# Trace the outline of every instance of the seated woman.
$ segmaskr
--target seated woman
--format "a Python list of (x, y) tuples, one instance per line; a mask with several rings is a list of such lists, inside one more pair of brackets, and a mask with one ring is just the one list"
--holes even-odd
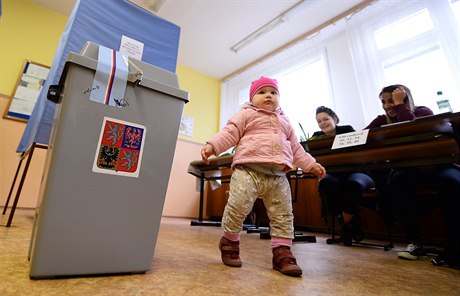
[[(440, 205), (443, 209), (445, 224), (446, 222), (447, 243), (444, 253), (432, 261), (437, 265), (447, 265), (460, 269), (460, 164), (448, 164), (429, 167), (416, 167), (392, 169), (386, 180), (380, 181), (376, 179), (377, 187), (383, 187), (387, 192), (386, 196), (390, 202), (404, 229), (407, 242), (407, 248), (397, 254), (400, 259), (416, 260), (419, 256), (425, 254), (418, 226), (419, 220), (424, 211), (420, 200), (416, 195), (417, 190), (424, 186), (432, 186), (436, 188), (439, 194)], [(415, 106), (410, 90), (406, 86), (397, 84), (384, 87), (379, 95), (385, 114), (377, 116), (366, 128), (375, 128), (387, 124), (410, 120), (420, 117), (433, 115), (433, 111), (424, 106)]]
[(349, 125), (338, 126), (339, 119), (335, 112), (331, 109), (324, 106), (321, 106), (316, 109), (316, 119), (320, 130), (313, 133), (312, 137), (308, 138), (311, 140), (323, 137), (332, 136), (336, 135), (355, 131), (353, 127)]
[[(320, 181), (318, 189), (322, 200), (324, 210), (337, 217), (341, 226), (341, 238), (344, 245), (351, 246), (353, 240), (357, 242), (363, 240), (362, 229), (362, 224), (359, 212), (359, 206), (361, 202), (363, 192), (373, 187), (375, 182), (367, 175), (359, 172), (347, 173), (329, 173)], [(355, 131), (351, 125), (338, 126), (339, 119), (335, 112), (329, 108), (321, 106), (316, 109), (316, 117), (318, 125), (321, 130), (314, 133), (309, 140), (351, 132)]]

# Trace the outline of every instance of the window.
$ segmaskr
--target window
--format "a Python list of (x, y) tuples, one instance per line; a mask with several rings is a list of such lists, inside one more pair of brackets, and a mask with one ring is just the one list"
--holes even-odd
[[(460, 1), (447, 1), (427, 1), (407, 2), (379, 1), (357, 17), (353, 16), (349, 22), (348, 30), (352, 52), (354, 56), (354, 65), (359, 80), (367, 83), (359, 85), (362, 98), (375, 97), (383, 86), (394, 84), (403, 84), (410, 88), (416, 105), (428, 106), (435, 114), (440, 112), (437, 102), (439, 99), (436, 92), (442, 91), (454, 112), (460, 110), (460, 85), (459, 42), (458, 38)], [(363, 101), (364, 111), (371, 110), (366, 116), (368, 122), (382, 112), (381, 106), (376, 100), (371, 102)]]
[(451, 0), (451, 5), (452, 9), (457, 21), (457, 22), (460, 27), (460, 1), (458, 0)]
[(282, 110), (286, 113), (296, 132), (297, 137), (301, 140), (305, 140), (312, 135), (313, 132), (319, 130), (316, 120), (315, 113), (316, 108), (321, 105), (332, 106), (332, 101), (330, 91), (330, 83), (325, 59), (322, 54), (315, 60), (278, 76), (278, 81), (280, 85), (281, 103)]
[[(411, 88), (415, 101), (416, 105), (423, 105), (428, 107), (436, 113), (440, 111), (436, 103), (438, 91), (452, 95), (457, 92), (451, 71), (443, 46), (441, 37), (434, 26), (433, 21), (428, 9), (424, 8), (408, 16), (394, 22), (374, 32), (374, 36), (381, 59), (381, 63), (385, 79), (388, 84), (402, 83)], [(458, 110), (457, 101), (452, 98), (449, 100), (453, 110)]]
[(288, 116), (291, 123), (299, 140), (304, 140), (310, 136), (315, 131), (319, 130), (315, 117), (315, 111), (317, 107), (323, 105), (331, 107), (333, 101), (332, 99), (330, 82), (326, 52), (324, 49), (318, 49), (312, 50), (301, 45), (297, 48), (292, 49), (298, 54), (290, 54), (282, 59), (276, 58), (254, 68), (229, 80), (222, 84), (221, 117), (220, 125), (224, 126), (230, 116), (234, 114), (249, 100), (248, 95), (251, 82), (263, 75), (277, 79), (280, 87), (280, 105), (284, 113)]
[(433, 24), (426, 8), (413, 15), (398, 21), (387, 26), (374, 32), (374, 37), (376, 41), (378, 50), (390, 47), (398, 43), (433, 29)]

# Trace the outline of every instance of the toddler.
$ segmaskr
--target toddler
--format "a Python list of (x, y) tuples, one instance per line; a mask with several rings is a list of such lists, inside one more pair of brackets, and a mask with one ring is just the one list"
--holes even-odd
[(293, 218), (290, 185), (285, 173), (291, 170), (296, 165), (306, 172), (311, 172), (321, 179), (326, 173), (324, 167), (316, 162), (314, 158), (303, 149), (296, 136), (294, 130), (287, 117), (279, 107), (279, 94), (277, 80), (266, 77), (262, 77), (251, 84), (249, 96), (250, 103), (243, 106), (241, 110), (229, 119), (226, 126), (217, 134), (209, 139), (201, 151), (202, 158), (205, 163), (209, 163), (208, 158), (212, 155), (218, 155), (230, 148), (236, 146), (232, 167), (233, 171), (230, 183), (229, 198), (223, 214), (222, 223), (223, 235), (219, 243), (222, 261), (225, 265), (233, 267), (241, 267), (242, 263), (239, 254), (239, 243), (243, 222), (252, 209), (253, 205), (257, 198), (261, 198), (265, 205), (270, 222), (271, 245), (273, 257), (272, 261), (274, 269), (288, 276), (301, 276), (302, 272), (290, 250), (294, 236)]

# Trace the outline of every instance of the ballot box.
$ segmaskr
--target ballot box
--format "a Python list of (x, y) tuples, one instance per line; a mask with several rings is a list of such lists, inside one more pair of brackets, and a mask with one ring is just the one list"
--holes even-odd
[[(31, 278), (136, 273), (143, 273), (151, 269), (181, 118), (184, 106), (188, 101), (188, 93), (179, 88), (176, 74), (135, 59), (128, 58), (115, 51), (87, 42), (80, 53), (70, 53), (66, 61), (59, 84), (50, 87), (48, 98), (57, 103), (35, 217), (29, 253)], [(106, 96), (107, 101), (101, 101), (94, 94), (102, 91)], [(112, 53), (111, 59), (101, 58), (101, 52)], [(117, 77), (120, 67), (122, 63), (127, 72)], [(117, 88), (122, 90), (119, 96), (110, 96)]]

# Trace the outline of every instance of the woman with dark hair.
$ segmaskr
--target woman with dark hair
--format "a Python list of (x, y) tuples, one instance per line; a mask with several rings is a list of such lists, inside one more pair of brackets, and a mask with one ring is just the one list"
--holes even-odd
[(325, 106), (321, 106), (316, 109), (316, 118), (320, 131), (316, 131), (309, 140), (315, 139), (320, 137), (329, 136), (334, 136), (337, 134), (341, 134), (355, 131), (351, 125), (347, 125), (341, 126), (337, 125), (340, 121), (337, 115), (333, 110)]
[[(363, 192), (373, 187), (374, 183), (372, 179), (364, 173), (357, 172), (355, 173), (331, 173), (326, 175), (319, 183), (318, 189), (322, 200), (323, 210), (336, 217), (341, 225), (341, 239), (344, 245), (351, 246), (353, 240), (358, 242), (363, 239), (361, 219), (359, 213), (359, 206), (361, 202)], [(316, 117), (318, 125), (321, 130), (314, 133), (309, 140), (341, 134), (355, 131), (353, 127), (349, 125), (338, 126), (339, 119), (336, 113), (331, 109), (325, 106), (321, 106), (316, 109)]]
[(384, 87), (381, 91), (379, 95), (385, 114), (377, 116), (365, 129), (369, 129), (379, 127), (383, 125), (388, 124), (411, 120), (420, 117), (433, 115), (432, 110), (424, 106), (415, 106), (410, 90), (406, 86), (399, 84)]

